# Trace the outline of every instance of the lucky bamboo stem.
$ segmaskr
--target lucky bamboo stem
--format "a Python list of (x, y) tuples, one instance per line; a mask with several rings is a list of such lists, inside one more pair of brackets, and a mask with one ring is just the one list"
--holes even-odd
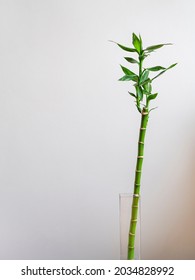
[[(132, 35), (132, 40), (133, 48), (129, 47), (116, 43), (120, 48), (129, 53), (137, 54), (138, 60), (128, 56), (124, 58), (130, 63), (133, 63), (139, 65), (139, 72), (135, 73), (131, 70), (121, 65), (122, 70), (125, 75), (118, 80), (121, 81), (132, 81), (135, 88), (135, 93), (129, 92), (129, 94), (135, 98), (136, 107), (141, 115), (141, 122), (138, 145), (138, 150), (136, 168), (135, 174), (134, 191), (131, 214), (131, 218), (130, 222), (128, 244), (128, 259), (130, 260), (134, 259), (135, 251), (135, 238), (139, 207), (140, 191), (141, 180), (142, 172), (142, 167), (144, 155), (144, 144), (146, 131), (149, 115), (149, 113), (152, 109), (149, 112), (149, 103), (157, 97), (158, 93), (152, 93), (152, 83), (155, 79), (163, 74), (168, 70), (171, 69), (177, 65), (177, 63), (175, 63), (166, 68), (158, 65), (153, 67), (145, 68), (143, 66), (143, 61), (154, 51), (166, 45), (170, 45), (170, 43), (154, 45), (144, 48), (143, 47), (142, 39), (140, 35), (138, 37), (134, 32)], [(150, 74), (158, 71), (158, 74), (151, 78)]]
[(142, 167), (144, 155), (144, 144), (146, 131), (148, 120), (149, 114), (148, 110), (145, 106), (142, 110), (140, 130), (138, 144), (138, 150), (136, 167), (135, 176), (134, 187), (134, 191), (132, 205), (132, 209), (131, 216), (129, 233), (128, 248), (128, 259), (130, 260), (134, 259), (135, 251), (135, 240), (136, 230), (138, 215), (139, 207), (140, 189), (141, 183)]

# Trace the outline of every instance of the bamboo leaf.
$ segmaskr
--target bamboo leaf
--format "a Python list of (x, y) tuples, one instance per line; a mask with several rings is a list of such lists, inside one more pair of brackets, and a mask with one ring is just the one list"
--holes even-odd
[(133, 58), (129, 57), (124, 57), (127, 61), (131, 63), (135, 63), (139, 64), (139, 62)]
[(123, 72), (127, 75), (135, 75), (136, 77), (136, 74), (127, 68), (121, 65), (120, 65), (122, 69)]
[(129, 94), (135, 98), (136, 98), (136, 95), (133, 93), (128, 91)]
[(149, 54), (148, 52), (147, 55), (144, 51), (140, 56), (141, 59), (143, 60), (150, 55)]
[(148, 95), (147, 100), (149, 101), (156, 98), (158, 94), (159, 93), (156, 93)]
[(143, 98), (143, 92), (140, 86), (135, 86), (136, 90), (137, 97), (140, 102)]
[(117, 44), (120, 48), (128, 52), (136, 52), (136, 49), (127, 47), (120, 44)]
[(140, 103), (137, 98), (137, 101), (136, 106), (139, 112), (141, 113)]
[(175, 63), (171, 65), (165, 70), (168, 70), (176, 66), (178, 64), (176, 63)]
[(121, 81), (132, 81), (130, 80), (137, 82), (138, 78), (136, 75), (126, 75), (122, 77), (118, 80)]
[(146, 92), (146, 94), (150, 94), (152, 90), (152, 86), (150, 81), (149, 81), (143, 85), (143, 87)]
[(176, 66), (178, 64), (176, 63), (175, 63), (171, 65), (167, 68), (166, 68), (162, 71), (156, 76), (153, 78), (151, 79), (154, 80), (155, 79), (166, 72), (168, 70)]
[(142, 73), (140, 79), (140, 84), (141, 84), (147, 80), (149, 75), (149, 70), (145, 69)]
[(137, 50), (136, 49), (127, 47), (120, 44), (111, 40), (108, 41), (112, 42), (116, 44), (122, 49), (128, 52), (137, 52)]
[(140, 102), (138, 98), (136, 96), (136, 105), (137, 109), (141, 114), (141, 111)]
[(144, 89), (143, 90), (143, 95), (144, 93), (147, 97), (150, 93)]
[(139, 54), (141, 51), (141, 41), (140, 40), (134, 32), (132, 36), (132, 41), (133, 45)]
[(168, 44), (162, 44), (154, 45), (150, 46), (145, 49), (146, 51), (151, 52), (162, 47), (166, 45), (173, 45), (170, 43), (166, 43)]
[(150, 82), (150, 84), (152, 80), (149, 78), (147, 79), (146, 80), (141, 82), (142, 83), (139, 83), (140, 86), (144, 86), (146, 84)]
[(166, 69), (165, 67), (159, 66), (154, 66), (156, 67), (146, 68), (150, 71), (158, 71)]
[(139, 38), (141, 46), (141, 51), (142, 49), (142, 45), (143, 47), (141, 35), (139, 33)]

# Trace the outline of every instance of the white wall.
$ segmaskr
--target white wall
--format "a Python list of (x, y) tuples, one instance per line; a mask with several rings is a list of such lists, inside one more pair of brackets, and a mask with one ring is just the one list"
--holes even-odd
[(130, 83), (120, 83), (116, 80), (122, 75), (119, 64), (124, 62), (125, 53), (107, 40), (111, 39), (124, 44), (131, 44), (131, 32), (141, 33), (145, 46), (160, 43), (171, 42), (175, 45), (160, 50), (148, 59), (148, 65), (169, 65), (177, 61), (179, 65), (154, 82), (154, 89), (159, 92), (159, 97), (153, 104), (159, 108), (151, 112), (147, 135), (142, 186), (142, 259), (195, 259), (195, 222), (194, 218), (195, 206), (195, 112), (194, 108), (195, 96), (194, 70), (195, 66), (194, 53), (195, 46), (194, 17), (195, 8), (194, 1), (158, 1), (150, 0), (146, 1), (64, 0), (0, 0), (0, 7), (0, 193), (0, 259), (119, 259), (118, 193), (132, 192), (139, 124), (139, 116), (132, 100), (127, 92), (130, 88)]

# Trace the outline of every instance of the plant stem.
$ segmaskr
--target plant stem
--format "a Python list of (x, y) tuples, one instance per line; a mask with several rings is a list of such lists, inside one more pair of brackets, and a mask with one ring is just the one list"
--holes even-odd
[(139, 136), (138, 145), (138, 150), (136, 168), (135, 174), (134, 189), (133, 199), (132, 206), (131, 216), (129, 233), (128, 248), (128, 259), (130, 260), (134, 259), (135, 251), (135, 239), (137, 222), (138, 216), (140, 192), (141, 179), (142, 171), (142, 167), (144, 155), (144, 144), (147, 125), (149, 116), (149, 112), (147, 107), (142, 108), (141, 119), (141, 123)]
[(142, 71), (142, 67), (143, 59), (140, 54), (139, 59), (139, 77), (141, 77)]

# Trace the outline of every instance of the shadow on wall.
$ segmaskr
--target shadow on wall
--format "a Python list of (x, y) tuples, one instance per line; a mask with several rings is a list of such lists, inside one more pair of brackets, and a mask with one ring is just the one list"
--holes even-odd
[(169, 228), (168, 232), (165, 234), (167, 235), (166, 242), (162, 248), (160, 253), (163, 259), (172, 259), (195, 260), (195, 221), (194, 217), (195, 213), (195, 138), (195, 130), (190, 140), (189, 147), (185, 150), (189, 150), (188, 158), (189, 160), (187, 165), (187, 169), (184, 173), (185, 175), (182, 179), (178, 186), (178, 189), (183, 190), (183, 197), (176, 195), (175, 199), (180, 199), (177, 209), (172, 209), (173, 211), (177, 210), (177, 213), (174, 213), (174, 220)]

